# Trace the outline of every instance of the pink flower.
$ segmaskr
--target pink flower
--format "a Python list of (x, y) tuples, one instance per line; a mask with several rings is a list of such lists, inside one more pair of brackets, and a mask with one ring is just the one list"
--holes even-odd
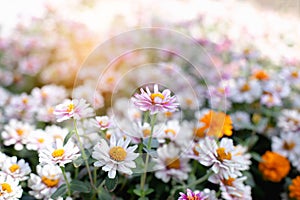
[(163, 92), (159, 92), (157, 83), (154, 86), (154, 91), (152, 94), (147, 86), (146, 88), (146, 93), (142, 88), (140, 89), (141, 93), (140, 95), (136, 93), (132, 99), (133, 102), (136, 107), (143, 111), (150, 111), (151, 115), (155, 114), (159, 112), (172, 112), (176, 111), (179, 105), (176, 101), (176, 97), (175, 96), (171, 96), (171, 92), (169, 89), (165, 89)]
[(83, 99), (77, 100), (78, 99), (71, 100), (67, 99), (61, 104), (57, 105), (54, 111), (54, 115), (56, 115), (57, 121), (57, 122), (61, 122), (68, 119), (73, 118), (77, 120), (79, 120), (83, 118), (90, 117), (94, 115), (94, 112), (90, 105), (85, 102), (87, 101)]
[(187, 188), (187, 192), (186, 194), (181, 192), (180, 193), (181, 196), (177, 199), (180, 200), (202, 200), (206, 199), (206, 195), (202, 192), (197, 191), (193, 192), (192, 190), (188, 189)]

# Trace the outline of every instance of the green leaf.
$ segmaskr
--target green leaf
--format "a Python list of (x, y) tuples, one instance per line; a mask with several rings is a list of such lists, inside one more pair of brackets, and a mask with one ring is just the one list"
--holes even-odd
[(69, 132), (64, 139), (63, 144), (64, 146), (68, 141), (71, 137), (72, 137), (75, 132), (74, 130), (73, 130)]
[(247, 171), (246, 171), (242, 174), (248, 178), (245, 180), (245, 182), (246, 184), (252, 187), (253, 187), (255, 186), (255, 182), (253, 177), (251, 173)]
[(259, 139), (260, 138), (256, 135), (252, 135), (252, 136), (246, 139), (245, 146), (249, 147), (253, 147), (257, 142)]
[(147, 189), (144, 193), (146, 194), (144, 195), (147, 195), (153, 192), (155, 190), (151, 188)]
[(80, 167), (83, 163), (84, 161), (81, 155), (80, 157), (79, 157), (73, 161), (73, 164), (75, 168), (76, 168)]
[(116, 187), (118, 183), (118, 176), (116, 175), (117, 176), (113, 179), (108, 178), (110, 177), (106, 177), (105, 182), (106, 189), (110, 192), (112, 192)]
[(91, 189), (89, 184), (86, 183), (78, 180), (72, 180), (70, 184), (70, 186), (71, 190), (85, 193), (89, 193)]
[(101, 187), (100, 187), (97, 192), (98, 198), (100, 200), (111, 200), (112, 198), (110, 194), (105, 190)]
[(138, 196), (142, 196), (142, 192), (144, 192), (140, 189), (135, 189), (133, 190), (134, 194), (136, 194)]
[(258, 153), (254, 152), (249, 153), (251, 154), (252, 158), (258, 162), (261, 162), (262, 161), (261, 157)]
[(66, 194), (67, 190), (67, 188), (66, 184), (63, 184), (58, 188), (57, 189), (51, 196), (52, 199), (55, 199), (62, 196)]

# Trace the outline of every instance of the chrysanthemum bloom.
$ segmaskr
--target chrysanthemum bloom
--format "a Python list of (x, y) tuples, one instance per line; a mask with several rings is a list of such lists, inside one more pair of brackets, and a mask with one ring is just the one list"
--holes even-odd
[[(57, 190), (57, 188), (65, 182), (63, 175), (60, 168), (58, 166), (52, 165), (47, 165), (43, 166), (37, 165), (36, 169), (37, 171), (37, 175), (32, 173), (28, 181), (28, 187), (32, 190), (28, 193), (33, 196), (37, 199), (49, 199), (52, 194)], [(70, 174), (67, 172), (66, 174), (68, 179), (70, 178)]]
[(254, 79), (249, 81), (245, 79), (238, 79), (237, 81), (233, 82), (232, 81), (230, 96), (233, 102), (241, 103), (245, 102), (247, 103), (251, 103), (253, 102), (260, 97), (262, 93), (262, 89), (260, 83), (256, 80)]
[(53, 139), (50, 134), (46, 133), (44, 130), (38, 129), (36, 130), (35, 130), (29, 134), (28, 139), (26, 146), (27, 149), (30, 150), (38, 151), (44, 148), (48, 145), (52, 145), (51, 144), (53, 141)]
[(64, 147), (63, 145), (63, 141), (57, 138), (56, 142), (51, 145), (46, 146), (45, 149), (40, 150), (39, 155), (39, 160), (40, 164), (51, 164), (55, 165), (58, 164), (59, 166), (63, 166), (66, 164), (71, 162), (76, 159), (80, 156), (80, 151), (78, 147), (77, 147), (70, 139)]
[(174, 143), (168, 143), (170, 144), (165, 144), (164, 146), (157, 149), (157, 159), (153, 160), (157, 163), (154, 167), (156, 177), (166, 183), (170, 181), (171, 178), (178, 180), (185, 180), (188, 178), (188, 174), (191, 170), (191, 169), (188, 163), (189, 162), (189, 158), (185, 155), (180, 155), (180, 149), (173, 144)]
[(3, 164), (2, 171), (7, 174), (11, 176), (13, 178), (20, 181), (23, 181), (28, 179), (28, 175), (30, 174), (31, 170), (28, 163), (26, 163), (24, 159), (22, 159), (18, 161), (16, 156), (12, 156), (14, 157), (8, 158), (6, 159)]
[(171, 92), (169, 89), (165, 89), (162, 93), (158, 90), (158, 86), (156, 83), (154, 86), (154, 91), (152, 94), (147, 86), (146, 89), (146, 93), (143, 88), (140, 89), (141, 93), (140, 95), (136, 93), (132, 99), (133, 102), (136, 107), (143, 111), (150, 111), (151, 115), (155, 114), (159, 112), (172, 112), (176, 111), (179, 105), (176, 101), (177, 101), (175, 96), (171, 96)]
[(54, 111), (54, 115), (56, 115), (57, 121), (57, 122), (61, 122), (68, 119), (73, 118), (77, 120), (79, 120), (83, 118), (90, 117), (94, 115), (94, 111), (93, 110), (87, 102), (86, 104), (86, 100), (82, 99), (78, 100), (79, 99), (70, 100), (68, 99), (63, 102), (63, 103), (56, 106)]
[(113, 134), (110, 138), (110, 145), (108, 145), (106, 141), (103, 139), (94, 147), (94, 150), (92, 154), (92, 157), (97, 160), (94, 164), (94, 166), (98, 167), (102, 167), (102, 170), (108, 172), (108, 177), (112, 179), (116, 177), (116, 171), (118, 171), (125, 174), (131, 175), (132, 173), (131, 168), (135, 168), (136, 166), (134, 160), (138, 157), (139, 153), (134, 153), (137, 147), (137, 145), (132, 146), (128, 147), (129, 143), (130, 143), (130, 139), (128, 137), (125, 141), (122, 137), (117, 142), (115, 135)]
[(300, 176), (298, 176), (292, 180), (292, 184), (289, 187), (289, 197), (292, 198), (297, 199), (295, 200), (300, 200)]
[(20, 185), (19, 186), (19, 181), (12, 178), (12, 177), (1, 172), (0, 173), (0, 199), (6, 200), (5, 199), (13, 200), (17, 200), (21, 198), (23, 191)]
[(277, 126), (282, 129), (282, 130), (286, 132), (290, 132), (299, 131), (300, 129), (300, 112), (296, 110), (290, 110), (286, 109), (282, 111), (281, 114), (278, 119), (278, 123)]
[(96, 116), (95, 118), (94, 125), (102, 130), (105, 130), (111, 127), (112, 126), (112, 122), (110, 118), (107, 116)]
[(180, 198), (179, 196), (178, 200), (205, 200), (206, 198), (205, 194), (203, 192), (197, 191), (193, 192), (192, 190), (188, 189), (187, 188), (187, 192), (186, 194), (181, 192), (180, 193)]
[(269, 75), (265, 70), (259, 69), (260, 70), (256, 70), (253, 74), (253, 78), (254, 78), (261, 81), (265, 81), (269, 80), (270, 76)]
[(273, 182), (279, 182), (289, 173), (290, 169), (290, 164), (289, 160), (277, 153), (268, 151), (262, 156), (262, 160), (259, 164), (259, 169), (261, 172), (264, 178)]
[(46, 134), (47, 134), (53, 139), (50, 141), (54, 142), (58, 139), (62, 140), (63, 141), (65, 137), (66, 137), (69, 132), (70, 131), (66, 128), (64, 128), (54, 125), (50, 125), (52, 126), (47, 126), (45, 129)]
[(220, 138), (224, 135), (229, 136), (233, 135), (232, 134), (232, 122), (230, 116), (222, 112), (216, 112), (212, 110), (211, 110), (206, 114), (199, 120), (201, 124), (197, 131), (197, 133), (200, 132), (205, 133), (205, 135), (210, 136), (214, 136)]
[(223, 199), (230, 200), (239, 200), (237, 199), (251, 200), (251, 187), (246, 185), (245, 186), (243, 182), (248, 178), (244, 176), (237, 178), (230, 177), (226, 178), (222, 178), (222, 177), (216, 174), (213, 175), (209, 177), (209, 181), (213, 183), (221, 185), (220, 186), (220, 190), (222, 191), (222, 195)]
[(251, 163), (249, 160), (250, 158), (248, 154), (244, 154), (244, 150), (240, 147), (233, 145), (233, 139), (223, 138), (218, 145), (214, 139), (207, 137), (203, 140), (199, 140), (199, 145), (196, 146), (196, 150), (199, 154), (198, 156), (198, 160), (202, 165), (207, 166), (211, 166), (212, 171), (217, 174), (224, 178), (232, 177), (236, 177), (241, 175), (240, 171), (247, 170)]
[(238, 111), (230, 115), (232, 119), (234, 126), (234, 128), (235, 130), (248, 129), (251, 127), (251, 123), (249, 114), (246, 112), (240, 111)]
[(33, 129), (33, 127), (27, 123), (24, 123), (13, 119), (9, 121), (9, 124), (4, 126), (4, 130), (1, 134), (4, 141), (4, 145), (7, 146), (14, 144), (14, 148), (17, 150), (22, 150), (24, 146), (27, 142), (28, 136)]

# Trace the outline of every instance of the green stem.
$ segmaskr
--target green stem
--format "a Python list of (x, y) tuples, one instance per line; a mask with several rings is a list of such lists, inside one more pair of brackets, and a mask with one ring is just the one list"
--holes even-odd
[(94, 181), (93, 181), (96, 185), (97, 179), (97, 169), (99, 168), (95, 167), (94, 167), (93, 171)]
[(94, 185), (92, 176), (91, 172), (87, 158), (87, 156), (83, 147), (78, 131), (77, 127), (77, 123), (75, 119), (74, 120), (74, 124), (75, 134), (77, 138), (79, 145), (83, 160), (84, 160), (86, 168), (87, 168), (87, 170), (90, 181), (91, 186), (95, 189), (96, 189), (95, 185)]
[[(149, 153), (147, 153), (145, 162), (144, 171), (144, 172), (141, 177), (140, 186), (141, 190), (144, 191), (145, 183), (146, 182), (148, 166), (150, 157)], [(156, 120), (156, 118), (157, 114), (156, 114), (152, 116), (150, 120), (152, 121), (150, 123), (151, 127), (151, 131), (149, 139), (147, 146), (147, 150), (151, 150), (151, 146), (153, 133), (154, 127)], [(142, 197), (145, 197), (144, 192), (142, 192)]]
[(67, 192), (68, 196), (72, 197), (71, 196), (71, 193), (70, 184), (68, 180), (66, 175), (65, 168), (61, 166), (60, 166), (63, 176), (67, 186)]

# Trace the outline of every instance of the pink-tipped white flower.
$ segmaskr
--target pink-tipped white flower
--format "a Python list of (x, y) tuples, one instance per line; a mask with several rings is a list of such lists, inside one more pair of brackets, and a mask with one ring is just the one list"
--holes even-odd
[(82, 99), (78, 100), (78, 99), (71, 100), (67, 99), (61, 104), (57, 105), (54, 111), (54, 115), (56, 115), (58, 123), (68, 119), (73, 118), (77, 120), (81, 120), (80, 119), (93, 116), (94, 112), (93, 110), (87, 102), (86, 104), (86, 100)]
[(95, 118), (94, 125), (102, 130), (105, 130), (111, 127), (112, 126), (112, 122), (110, 118), (107, 116), (96, 116)]
[(150, 111), (151, 115), (155, 114), (159, 112), (172, 112), (176, 111), (179, 105), (176, 100), (176, 96), (171, 96), (171, 91), (168, 89), (163, 90), (163, 92), (158, 91), (158, 86), (156, 83), (154, 86), (154, 93), (150, 92), (149, 88), (147, 86), (146, 89), (146, 93), (143, 88), (140, 89), (141, 93), (140, 95), (136, 93), (132, 99), (133, 102), (136, 107), (143, 111)]
[(102, 138), (99, 143), (94, 147), (94, 150), (92, 154), (92, 157), (97, 160), (94, 164), (94, 166), (98, 167), (102, 167), (102, 170), (108, 172), (108, 177), (112, 179), (116, 177), (116, 171), (118, 171), (125, 174), (131, 175), (133, 173), (132, 172), (131, 168), (135, 168), (136, 166), (134, 160), (138, 157), (139, 153), (134, 153), (137, 147), (137, 145), (132, 146), (128, 147), (129, 143), (130, 143), (130, 139), (128, 137), (125, 141), (122, 137), (117, 142), (115, 135), (111, 135), (110, 140), (110, 145), (108, 145), (106, 141)]
[(1, 134), (2, 137), (4, 141), (4, 145), (7, 146), (14, 144), (14, 148), (19, 151), (20, 150), (22, 150), (24, 146), (27, 142), (28, 137), (31, 131), (32, 132), (33, 131), (33, 127), (27, 123), (24, 123), (13, 119), (9, 121), (9, 124), (4, 126), (4, 130)]
[(205, 194), (203, 192), (197, 191), (193, 192), (192, 190), (188, 189), (187, 188), (187, 192), (186, 194), (181, 192), (180, 193), (180, 198), (179, 196), (178, 200), (205, 200), (206, 198)]
[(40, 164), (50, 164), (54, 165), (58, 164), (59, 166), (63, 166), (66, 164), (71, 162), (76, 159), (80, 156), (80, 151), (78, 147), (71, 141), (69, 140), (65, 146), (63, 146), (63, 141), (59, 139), (57, 139), (55, 143), (46, 147), (39, 152), (39, 160)]

